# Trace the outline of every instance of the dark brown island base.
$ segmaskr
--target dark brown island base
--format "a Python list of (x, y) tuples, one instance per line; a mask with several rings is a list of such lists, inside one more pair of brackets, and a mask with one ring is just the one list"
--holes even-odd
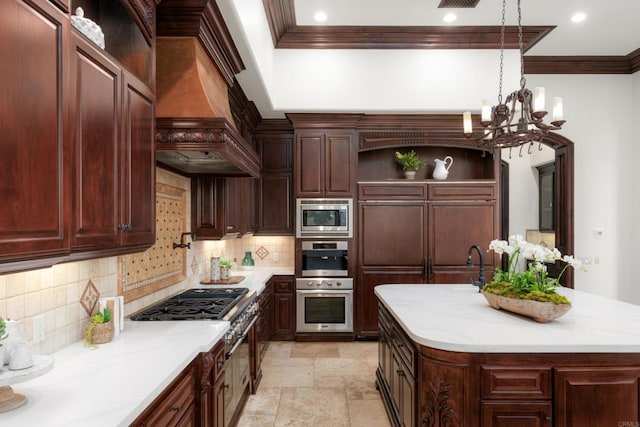
[(530, 319), (490, 307), (476, 288), (470, 285), (384, 285), (374, 288), (379, 300), (379, 364), (376, 381), (393, 426), (456, 427), (499, 426), (503, 427), (554, 426), (559, 427), (640, 426), (640, 306), (569, 289), (560, 290), (572, 303), (573, 307), (566, 315), (549, 323), (538, 323)]

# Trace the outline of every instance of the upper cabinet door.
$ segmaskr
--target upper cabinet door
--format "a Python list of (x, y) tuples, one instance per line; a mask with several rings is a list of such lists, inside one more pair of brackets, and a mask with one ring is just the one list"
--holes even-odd
[(344, 133), (338, 132), (326, 133), (325, 147), (325, 168), (324, 191), (324, 196), (353, 197), (354, 193), (354, 180), (356, 165), (355, 157), (352, 145), (352, 132), (348, 131)]
[(324, 133), (313, 132), (315, 133), (304, 133), (297, 136), (296, 141), (296, 158), (295, 162), (296, 192), (296, 196), (309, 197), (322, 197), (324, 188), (323, 184), (324, 176), (324, 159), (323, 157)]
[(66, 64), (69, 22), (67, 16), (47, 1), (41, 0), (26, 2), (18, 0), (2, 0), (0, 4), (0, 113), (0, 148), (0, 198), (4, 207), (0, 210), (0, 261), (12, 261), (64, 254), (69, 252), (69, 185), (68, 130), (68, 68)]
[(300, 131), (296, 137), (296, 159), (295, 163), (296, 191), (296, 197), (354, 197), (356, 162), (353, 145), (353, 132), (348, 130), (344, 131), (329, 130), (320, 132), (310, 131)]
[(124, 71), (123, 130), (123, 163), (122, 174), (123, 178), (122, 199), (122, 221), (126, 226), (126, 230), (122, 235), (122, 246), (152, 246), (155, 242), (155, 232), (156, 228), (155, 219), (155, 157), (154, 140), (155, 118), (155, 100), (153, 94), (147, 86)]
[(122, 82), (120, 66), (109, 59), (89, 41), (74, 32), (72, 36), (73, 53), (71, 71), (71, 78), (74, 83), (72, 90), (73, 143), (74, 147), (73, 190), (73, 209), (72, 246), (74, 250), (87, 250), (113, 247), (119, 244), (120, 236), (119, 188), (120, 184), (119, 172), (121, 163), (120, 136), (120, 121)]

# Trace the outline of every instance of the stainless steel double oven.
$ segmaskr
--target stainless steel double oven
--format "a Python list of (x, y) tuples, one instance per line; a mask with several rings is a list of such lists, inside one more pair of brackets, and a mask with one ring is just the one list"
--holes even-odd
[(333, 333), (338, 332), (353, 332), (353, 279), (348, 277), (348, 241), (302, 241), (302, 277), (296, 279), (296, 332), (302, 333), (317, 332)]

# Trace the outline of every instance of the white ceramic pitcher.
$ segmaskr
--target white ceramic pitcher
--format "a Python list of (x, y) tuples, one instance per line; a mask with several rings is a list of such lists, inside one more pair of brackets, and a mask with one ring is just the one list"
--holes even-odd
[(434, 161), (436, 166), (435, 166), (433, 174), (433, 178), (439, 180), (444, 180), (448, 177), (449, 170), (453, 163), (453, 158), (450, 156), (445, 156), (444, 160), (436, 159)]

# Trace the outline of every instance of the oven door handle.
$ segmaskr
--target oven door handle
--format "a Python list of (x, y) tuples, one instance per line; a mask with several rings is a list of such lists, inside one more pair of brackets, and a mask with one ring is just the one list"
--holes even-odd
[(351, 289), (340, 290), (336, 289), (320, 289), (316, 290), (297, 290), (296, 292), (302, 295), (308, 295), (323, 296), (334, 297), (343, 295), (346, 296), (353, 294), (353, 290)]
[(249, 324), (242, 335), (237, 341), (234, 345), (226, 354), (224, 359), (229, 360), (233, 355), (235, 351), (239, 346), (246, 338), (251, 328), (257, 321), (257, 317), (254, 317), (252, 321)]

